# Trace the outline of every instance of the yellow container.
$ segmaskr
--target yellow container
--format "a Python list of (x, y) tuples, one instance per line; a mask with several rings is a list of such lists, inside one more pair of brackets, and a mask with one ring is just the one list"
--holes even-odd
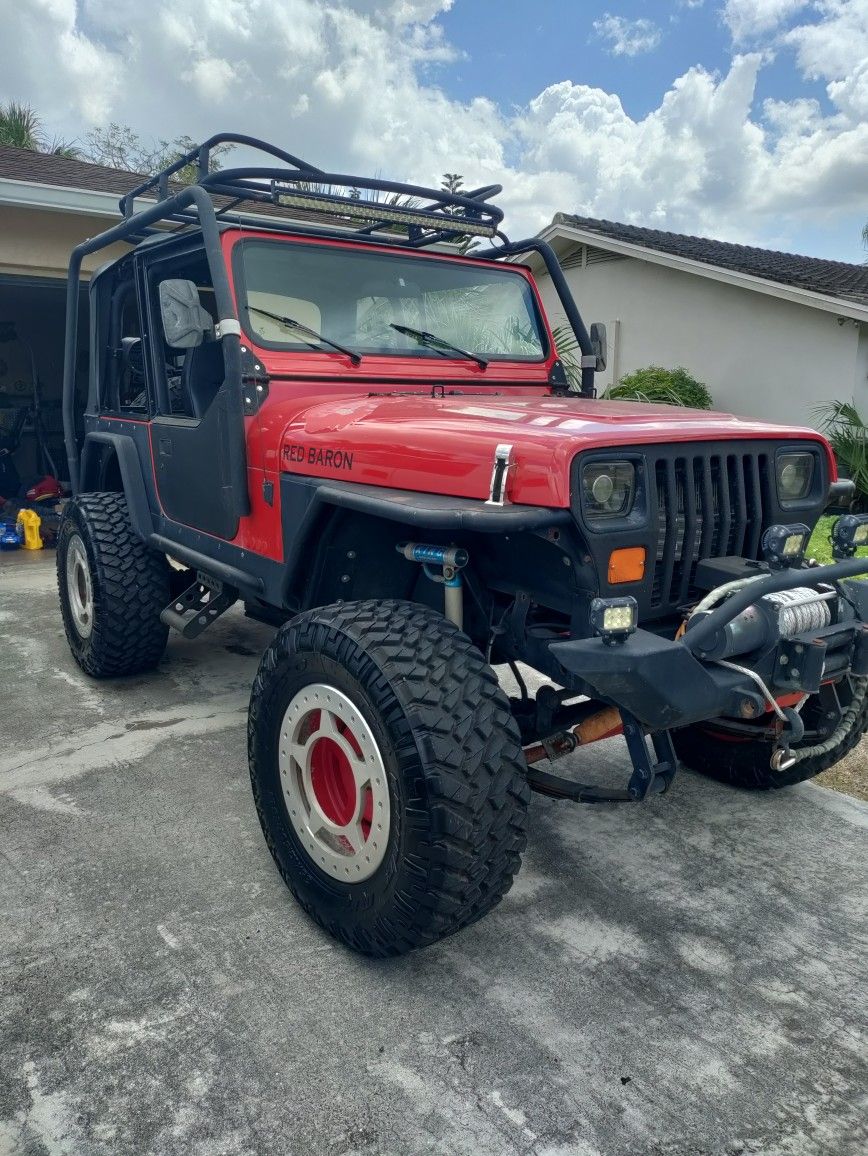
[(32, 510), (20, 510), (17, 521), (23, 529), (24, 536), (23, 549), (38, 550), (43, 548), (40, 532), (41, 519), (38, 513)]

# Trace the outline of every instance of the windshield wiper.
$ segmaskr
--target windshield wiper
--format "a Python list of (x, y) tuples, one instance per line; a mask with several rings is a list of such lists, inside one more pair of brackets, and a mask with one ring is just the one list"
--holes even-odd
[(400, 324), (390, 323), (391, 327), (397, 331), (415, 339), (421, 344), (434, 349), (438, 353), (450, 351), (477, 363), (483, 370), (487, 368), (488, 362), (485, 358), (456, 346), (429, 332)]
[[(362, 359), (360, 354), (341, 345), (324, 336), (314, 329), (290, 317), (280, 315), (261, 308), (247, 304), (247, 309), (270, 318), (285, 326), (286, 328), (310, 335), (318, 341), (344, 354), (349, 357), (353, 365), (359, 365)], [(311, 348), (316, 349), (319, 347), (313, 342), (300, 339)]]

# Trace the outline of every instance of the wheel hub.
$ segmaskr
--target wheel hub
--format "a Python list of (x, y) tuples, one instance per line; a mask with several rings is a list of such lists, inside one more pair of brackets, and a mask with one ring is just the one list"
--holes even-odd
[(94, 604), (92, 583), (88, 561), (83, 541), (78, 534), (73, 534), (69, 541), (66, 558), (66, 582), (69, 606), (75, 629), (82, 639), (89, 638), (93, 628), (93, 608)]
[(312, 684), (297, 692), (288, 705), (281, 724), (278, 759), (282, 790), (289, 819), (306, 853), (319, 868), (342, 882), (360, 882), (370, 877), (382, 863), (388, 843), (390, 816), (389, 794), (384, 762), (370, 725), (353, 702), (341, 692), (324, 684)]

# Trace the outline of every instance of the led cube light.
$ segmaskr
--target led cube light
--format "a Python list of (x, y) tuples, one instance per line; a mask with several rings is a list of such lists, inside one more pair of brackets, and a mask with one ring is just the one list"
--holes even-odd
[(607, 644), (624, 642), (636, 630), (638, 623), (638, 605), (636, 599), (630, 596), (609, 599), (596, 598), (591, 602), (589, 615), (591, 628)]
[(868, 515), (844, 515), (837, 520), (832, 531), (833, 557), (838, 560), (853, 557), (857, 549), (868, 546)]
[(803, 560), (811, 534), (809, 527), (803, 524), (782, 525), (777, 524), (768, 528), (764, 533), (762, 539), (762, 548), (765, 558), (774, 569), (800, 565)]

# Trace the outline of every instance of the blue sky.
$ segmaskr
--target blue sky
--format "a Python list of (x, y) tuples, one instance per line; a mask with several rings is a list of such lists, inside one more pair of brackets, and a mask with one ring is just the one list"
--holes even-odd
[(26, 0), (6, 13), (0, 51), (0, 99), (26, 100), (40, 110), (50, 130), (85, 141), (89, 129), (113, 121), (130, 125), (145, 137), (204, 136), (222, 128), (262, 135), (324, 166), (435, 184), (445, 170), (463, 172), (468, 184), (502, 183), (509, 232), (533, 233), (561, 210), (852, 261), (866, 259), (859, 232), (868, 217), (868, 0), (585, 0), (199, 0), (194, 10), (163, 0)]
[[(711, 72), (726, 73), (733, 55), (733, 40), (722, 5), (702, 0), (694, 4), (633, 2), (592, 4), (547, 0), (535, 5), (525, 0), (477, 0), (473, 3), (456, 3), (440, 20), (449, 39), (464, 56), (437, 77), (448, 93), (464, 101), (483, 95), (497, 101), (504, 111), (527, 102), (554, 80), (566, 79), (617, 94), (627, 114), (637, 120), (656, 110), (673, 80), (698, 64)], [(775, 46), (786, 32), (799, 25), (806, 14), (803, 8), (785, 17), (761, 46), (767, 57), (758, 73), (752, 111), (760, 119), (764, 100), (815, 100), (826, 114), (835, 114), (822, 79), (799, 72), (793, 47)], [(868, 217), (868, 182), (866, 178), (864, 212), (847, 213), (845, 218), (802, 223), (798, 229), (783, 230), (772, 242), (813, 255), (858, 262), (868, 258), (859, 234)], [(608, 14), (629, 24), (646, 20), (660, 34), (657, 46), (631, 55), (613, 52), (613, 42), (599, 26)], [(808, 20), (817, 21), (819, 11), (807, 12)], [(868, 60), (868, 39), (861, 54)]]
[[(468, 56), (441, 75), (446, 90), (462, 99), (486, 94), (506, 108), (525, 103), (554, 79), (568, 79), (619, 94), (626, 111), (636, 119), (655, 109), (674, 78), (698, 63), (712, 71), (726, 71), (731, 57), (731, 38), (719, 5), (708, 3), (693, 5), (626, 2), (622, 3), (578, 4), (563, 0), (550, 0), (534, 5), (526, 0), (477, 0), (473, 3), (457, 3), (440, 18), (449, 39)], [(791, 50), (783, 50), (763, 68), (757, 88), (757, 103), (768, 97), (783, 99), (811, 96), (826, 104), (824, 84), (798, 76)], [(613, 54), (611, 40), (593, 28), (607, 13), (629, 22), (647, 20), (660, 30), (659, 47), (630, 56)], [(796, 22), (795, 16), (781, 25), (787, 28)]]

